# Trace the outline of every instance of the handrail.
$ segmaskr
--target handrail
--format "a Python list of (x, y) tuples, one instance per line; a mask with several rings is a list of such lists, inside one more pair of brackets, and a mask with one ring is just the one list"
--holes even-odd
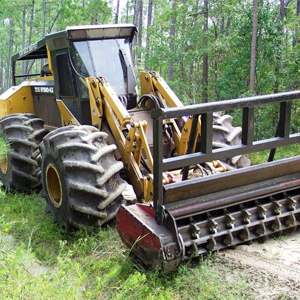
[[(156, 220), (158, 224), (162, 224), (163, 220), (164, 194), (162, 180), (164, 171), (178, 169), (192, 165), (215, 160), (251, 153), (293, 144), (300, 143), (300, 133), (290, 134), (291, 105), (294, 100), (300, 99), (300, 91), (289, 92), (252, 97), (229, 100), (172, 108), (161, 108), (153, 109), (151, 115), (153, 119), (153, 133), (154, 183), (154, 206), (156, 214)], [(185, 116), (197, 116), (193, 118), (195, 119), (201, 114), (201, 148), (200, 152), (169, 158), (163, 158), (163, 120)], [(213, 112), (235, 110), (242, 109), (242, 144), (219, 149), (212, 149), (212, 138)], [(257, 141), (253, 141), (254, 133), (254, 107), (275, 103), (280, 103), (280, 117), (278, 125), (276, 137)], [(193, 122), (191, 132), (195, 132), (196, 122)]]

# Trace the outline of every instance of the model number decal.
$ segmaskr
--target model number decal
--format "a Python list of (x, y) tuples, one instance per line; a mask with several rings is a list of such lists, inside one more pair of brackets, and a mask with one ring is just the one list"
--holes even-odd
[(28, 53), (37, 49), (38, 48), (38, 44), (36, 43), (34, 44), (33, 44), (25, 48), (21, 51), (19, 52), (19, 56), (21, 57)]
[(35, 92), (38, 93), (54, 93), (54, 91), (53, 87), (34, 87)]

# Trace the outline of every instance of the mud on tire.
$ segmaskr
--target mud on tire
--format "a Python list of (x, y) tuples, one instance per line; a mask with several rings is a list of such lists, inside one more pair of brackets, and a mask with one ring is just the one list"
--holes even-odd
[(25, 192), (30, 192), (34, 190), (38, 190), (41, 188), (41, 184), (39, 176), (40, 169), (37, 162), (37, 157), (39, 154), (39, 145), (44, 136), (48, 133), (48, 130), (44, 128), (44, 121), (32, 114), (12, 114), (2, 118), (0, 121), (0, 136), (5, 138), (10, 143), (10, 151), (7, 155), (5, 160), (1, 163), (0, 172), (0, 177), (2, 182), (5, 187), (6, 191), (13, 189)]
[(116, 146), (107, 144), (107, 134), (91, 126), (69, 126), (54, 130), (46, 136), (40, 146), (41, 152), (41, 163), (43, 190), (47, 203), (47, 208), (52, 214), (55, 220), (68, 231), (74, 228), (100, 226), (115, 217), (121, 203), (122, 197), (121, 195), (127, 184), (120, 178), (119, 173), (123, 167), (123, 163), (115, 160), (114, 154)]

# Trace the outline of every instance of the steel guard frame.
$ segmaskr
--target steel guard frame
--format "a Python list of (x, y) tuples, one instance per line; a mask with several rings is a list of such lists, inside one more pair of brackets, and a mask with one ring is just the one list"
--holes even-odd
[[(214, 160), (280, 147), (298, 143), (300, 142), (300, 133), (290, 134), (291, 112), (291, 107), (294, 100), (300, 99), (300, 91), (289, 92), (237, 99), (220, 101), (209, 103), (173, 108), (163, 109), (159, 108), (152, 111), (152, 115), (154, 126), (153, 134), (154, 148), (154, 199), (155, 217), (158, 224), (162, 224), (164, 219), (164, 213), (165, 205), (171, 202), (182, 201), (182, 199), (173, 200), (171, 195), (168, 200), (164, 195), (170, 195), (174, 186), (174, 195), (179, 187), (185, 185), (185, 181), (178, 183), (164, 186), (162, 183), (162, 173), (169, 170), (183, 168), (188, 168), (188, 166)], [(162, 154), (162, 148), (163, 120), (169, 118), (175, 118), (185, 116), (192, 116), (195, 121), (193, 122), (189, 141), (193, 141), (196, 137), (196, 127), (199, 114), (201, 117), (201, 151), (197, 153), (189, 153), (186, 155), (163, 159)], [(242, 109), (242, 141), (241, 145), (228, 147), (220, 149), (212, 149), (212, 138), (213, 112), (233, 110)], [(276, 137), (258, 141), (254, 141), (254, 107), (280, 102), (280, 115)], [(192, 179), (195, 186), (204, 179)], [(193, 198), (198, 196), (196, 192)], [(269, 165), (265, 164), (266, 169)]]

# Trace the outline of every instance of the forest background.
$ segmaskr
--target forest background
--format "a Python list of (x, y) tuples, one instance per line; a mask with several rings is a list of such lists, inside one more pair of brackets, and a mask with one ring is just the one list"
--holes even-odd
[[(137, 71), (146, 69), (158, 71), (184, 103), (189, 104), (224, 99), (229, 99), (253, 95), (282, 92), (299, 89), (300, 61), (300, 0), (97, 0), (14, 0), (8, 1), (0, 0), (0, 41), (1, 45), (0, 60), (0, 93), (4, 92), (11, 84), (11, 56), (31, 44), (41, 39), (48, 33), (62, 30), (69, 25), (120, 23), (135, 23), (139, 29), (133, 47)], [(275, 124), (278, 118), (273, 109), (267, 109), (265, 115), (268, 119), (271, 116)], [(26, 73), (32, 66), (28, 63), (24, 63), (22, 72)], [(260, 138), (265, 135), (260, 130)]]
[[(40, 40), (48, 33), (62, 30), (68, 25), (119, 23), (135, 23), (139, 31), (133, 47), (137, 70), (158, 70), (185, 104), (294, 90), (300, 89), (300, 0), (110, 0), (0, 0), (0, 95), (11, 85), (11, 56), (27, 46)], [(1, 212), (0, 217), (0, 281), (1, 299), (173, 299), (256, 299), (267, 298), (266, 291), (278, 299), (291, 299), (298, 295), (294, 282), (281, 281), (276, 275), (261, 272), (230, 260), (226, 261), (223, 256), (213, 257), (195, 264), (191, 262), (182, 265), (176, 273), (167, 276), (157, 272), (139, 273), (129, 259), (115, 229), (107, 228), (93, 232), (81, 230), (71, 237), (44, 215), (45, 203), (38, 195), (5, 194), (0, 191)], [(255, 117), (262, 120), (256, 130), (256, 138), (275, 135), (275, 126), (278, 115), (272, 106), (263, 111), (257, 111)], [(300, 128), (299, 112), (300, 106), (293, 106), (293, 126)], [(32, 73), (39, 72), (42, 66), (26, 64), (22, 66), (24, 74), (31, 68)], [(299, 153), (299, 147), (292, 149), (293, 153)]]

